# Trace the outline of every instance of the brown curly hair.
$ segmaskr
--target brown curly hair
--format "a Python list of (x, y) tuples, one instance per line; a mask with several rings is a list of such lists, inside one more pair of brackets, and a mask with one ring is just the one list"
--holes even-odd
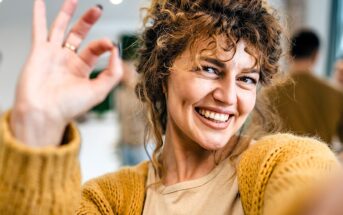
[(150, 8), (147, 8), (147, 14), (144, 21), (145, 27), (142, 37), (142, 47), (140, 53), (140, 58), (138, 64), (138, 71), (141, 75), (141, 79), (136, 88), (136, 92), (139, 98), (147, 104), (149, 124), (148, 128), (155, 141), (156, 146), (152, 159), (154, 166), (160, 169), (162, 163), (157, 159), (163, 145), (162, 137), (166, 129), (167, 114), (166, 99), (164, 91), (170, 73), (169, 70), (172, 66), (176, 58), (188, 48), (192, 46), (199, 38), (206, 39), (212, 39), (216, 44), (216, 36), (224, 36), (227, 41), (226, 47), (230, 50), (235, 48), (238, 41), (242, 40), (247, 43), (247, 47), (251, 49), (246, 51), (251, 54), (254, 53), (260, 72), (260, 83), (267, 86), (271, 81), (274, 75), (278, 73), (279, 67), (278, 63), (282, 52), (281, 47), (281, 34), (282, 30), (278, 18), (270, 10), (263, 6), (263, 0), (152, 0)]

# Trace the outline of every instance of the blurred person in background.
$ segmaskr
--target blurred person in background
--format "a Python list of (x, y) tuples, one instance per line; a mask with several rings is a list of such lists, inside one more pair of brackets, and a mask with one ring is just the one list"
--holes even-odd
[(122, 35), (120, 39), (120, 44), (123, 68), (123, 75), (119, 86), (116, 88), (114, 97), (120, 125), (120, 140), (118, 145), (119, 155), (121, 157), (122, 165), (135, 165), (148, 158), (147, 154), (144, 148), (144, 138), (145, 128), (147, 124), (145, 117), (144, 107), (135, 94), (135, 87), (137, 83), (138, 75), (136, 67), (138, 53), (138, 37), (133, 34), (129, 35)]
[[(342, 55), (338, 57), (335, 62), (333, 68), (334, 69), (331, 81), (332, 81), (334, 87), (340, 91), (343, 92), (343, 55)], [(343, 163), (343, 146), (340, 142), (339, 138), (336, 136), (333, 140), (334, 143), (338, 143), (334, 145), (336, 146), (335, 147), (339, 152), (339, 158), (342, 163)]]
[(338, 58), (337, 59), (334, 65), (333, 80), (336, 87), (342, 91), (343, 91), (343, 55)]
[(280, 116), (281, 124), (281, 130), (284, 132), (290, 132), (298, 135), (313, 136), (318, 138), (329, 144), (332, 143), (333, 137), (338, 136), (340, 142), (343, 142), (343, 94), (334, 88), (327, 82), (316, 77), (313, 70), (318, 58), (320, 46), (320, 41), (318, 36), (313, 31), (304, 29), (293, 35), (291, 39), (290, 52), (291, 59), (290, 64), (289, 75), (291, 80), (281, 85), (271, 88), (266, 91), (272, 106)]

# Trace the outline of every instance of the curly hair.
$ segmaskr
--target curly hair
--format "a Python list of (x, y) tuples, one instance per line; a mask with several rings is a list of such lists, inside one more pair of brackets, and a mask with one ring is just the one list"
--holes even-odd
[[(161, 166), (158, 156), (163, 145), (163, 141), (162, 137), (166, 129), (167, 119), (167, 110), (165, 92), (167, 80), (170, 73), (169, 69), (171, 68), (176, 58), (188, 48), (195, 44), (200, 38), (205, 39), (211, 39), (217, 44), (216, 36), (224, 36), (227, 42), (225, 50), (235, 49), (238, 42), (243, 40), (247, 45), (249, 54), (253, 53), (260, 70), (260, 83), (267, 86), (271, 81), (274, 75), (278, 73), (279, 67), (279, 60), (282, 52), (281, 47), (281, 35), (282, 29), (278, 18), (267, 8), (263, 6), (264, 0), (152, 0), (151, 6), (147, 9), (147, 13), (145, 19), (145, 28), (142, 35), (142, 47), (140, 51), (140, 57), (137, 70), (141, 75), (141, 79), (136, 88), (136, 92), (139, 98), (146, 103), (148, 112), (149, 126), (149, 130), (155, 141), (156, 147), (152, 157), (152, 161), (155, 167)], [(217, 45), (212, 48), (216, 49)]]

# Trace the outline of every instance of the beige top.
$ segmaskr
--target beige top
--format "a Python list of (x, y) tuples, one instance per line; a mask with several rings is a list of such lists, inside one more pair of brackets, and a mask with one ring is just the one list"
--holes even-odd
[[(198, 179), (179, 183), (173, 185), (167, 186), (160, 184), (156, 186), (152, 186), (148, 187), (146, 199), (144, 206), (143, 215), (153, 215), (157, 214), (172, 215), (193, 214), (202, 215), (215, 214), (213, 215), (221, 214), (242, 215), (244, 214), (239, 194), (236, 173), (232, 163), (227, 158), (217, 166), (207, 175)], [(156, 176), (153, 168), (151, 164), (149, 164), (147, 186), (159, 180)]]

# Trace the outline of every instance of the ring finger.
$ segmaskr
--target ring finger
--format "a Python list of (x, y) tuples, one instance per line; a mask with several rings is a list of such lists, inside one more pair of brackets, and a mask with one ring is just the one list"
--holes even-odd
[(100, 17), (102, 13), (102, 6), (100, 5), (96, 5), (87, 11), (77, 22), (72, 28), (67, 37), (63, 45), (65, 47), (73, 51), (76, 51), (92, 27)]

